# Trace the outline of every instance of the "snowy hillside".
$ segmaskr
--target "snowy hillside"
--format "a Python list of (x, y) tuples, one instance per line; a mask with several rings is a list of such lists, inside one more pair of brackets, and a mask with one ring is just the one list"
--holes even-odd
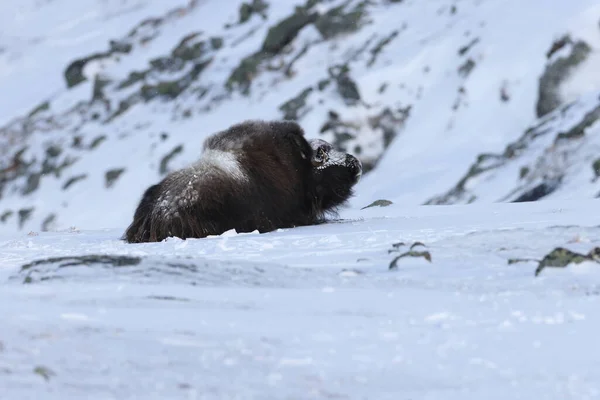
[[(169, 172), (196, 159), (205, 136), (246, 118), (287, 118), (300, 120), (309, 137), (321, 137), (360, 157), (368, 171), (351, 205), (357, 209), (381, 198), (405, 205), (513, 200), (543, 184), (553, 188), (541, 191), (574, 198), (594, 197), (600, 190), (593, 176), (596, 123), (587, 119), (584, 133), (559, 145), (557, 159), (568, 158), (560, 165), (547, 152), (555, 137), (574, 128), (598, 106), (600, 26), (600, 6), (593, 0), (561, 1), (550, 7), (543, 0), (403, 1), (382, 0), (230, 1), (227, 8), (220, 1), (120, 1), (28, 0), (0, 4), (0, 124), (0, 232), (9, 233), (76, 228), (125, 228), (143, 189)], [(516, 157), (495, 156), (516, 143), (526, 143)], [(482, 174), (465, 173), (490, 164), (503, 166)], [(526, 131), (543, 128), (543, 139), (528, 138)], [(544, 163), (552, 163), (553, 176), (540, 176)], [(565, 114), (560, 107), (573, 100), (577, 104)]]
[(595, 348), (600, 321), (598, 302), (600, 279), (598, 262), (600, 223), (596, 201), (547, 201), (533, 203), (459, 206), (370, 208), (358, 214), (364, 219), (262, 234), (247, 234), (128, 246), (117, 239), (120, 230), (47, 232), (0, 242), (0, 341), (0, 392), (5, 399), (247, 399), (463, 399), (593, 399), (600, 394), (600, 368)]

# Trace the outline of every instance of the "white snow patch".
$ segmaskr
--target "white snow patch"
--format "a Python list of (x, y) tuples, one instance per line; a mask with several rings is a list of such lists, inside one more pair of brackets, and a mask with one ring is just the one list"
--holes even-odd
[(87, 316), (88, 315), (74, 313), (64, 313), (60, 315), (62, 319), (68, 320), (87, 321), (91, 319)]
[(588, 56), (586, 60), (574, 70), (572, 74), (560, 85), (560, 94), (565, 103), (573, 101), (586, 94), (600, 91), (600, 74), (596, 72), (600, 70), (600, 48), (595, 48)]
[(313, 364), (313, 362), (312, 358), (307, 357), (305, 358), (285, 358), (281, 359), (279, 364), (283, 366), (304, 366)]
[(203, 153), (198, 165), (201, 170), (205, 171), (209, 168), (217, 168), (226, 173), (230, 177), (237, 180), (244, 181), (248, 179), (248, 178), (237, 156), (231, 152), (212, 149), (206, 149)]

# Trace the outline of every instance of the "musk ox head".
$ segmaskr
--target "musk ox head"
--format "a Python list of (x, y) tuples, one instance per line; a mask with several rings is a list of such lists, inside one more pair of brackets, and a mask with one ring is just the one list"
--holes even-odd
[(312, 161), (314, 181), (316, 194), (322, 201), (323, 208), (327, 209), (343, 203), (353, 194), (352, 189), (355, 184), (360, 180), (362, 173), (362, 163), (353, 155), (336, 150), (330, 143), (320, 139), (313, 139), (308, 141), (312, 149)]

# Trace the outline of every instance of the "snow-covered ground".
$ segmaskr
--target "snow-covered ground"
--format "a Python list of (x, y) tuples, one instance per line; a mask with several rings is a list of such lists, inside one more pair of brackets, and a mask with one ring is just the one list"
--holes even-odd
[[(0, 243), (1, 282), (0, 291), (0, 392), (5, 399), (176, 399), (587, 399), (600, 397), (600, 365), (595, 345), (600, 324), (600, 271), (595, 263), (584, 263), (564, 269), (548, 268), (535, 277), (536, 262), (508, 263), (509, 258), (541, 258), (558, 245), (584, 254), (599, 244), (600, 221), (595, 200), (486, 205), (367, 208), (345, 212), (341, 221), (319, 226), (290, 229), (266, 234), (224, 235), (207, 239), (131, 245), (118, 241), (121, 230), (49, 232), (3, 239)], [(74, 260), (32, 263), (54, 257), (73, 257), (99, 254), (121, 257), (119, 267), (101, 264), (58, 267)], [(430, 251), (431, 259), (405, 257), (397, 262), (397, 269), (389, 270), (390, 260), (416, 242), (423, 243), (413, 249)]]

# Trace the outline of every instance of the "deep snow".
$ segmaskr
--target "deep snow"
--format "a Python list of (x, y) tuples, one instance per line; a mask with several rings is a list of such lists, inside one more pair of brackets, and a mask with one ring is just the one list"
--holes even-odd
[[(196, 240), (168, 240), (162, 243), (128, 245), (118, 240), (121, 230), (57, 232), (7, 238), (0, 243), (2, 282), (0, 293), (1, 344), (0, 389), (4, 398), (88, 399), (166, 398), (205, 399), (337, 398), (360, 399), (517, 399), (522, 398), (569, 399), (597, 398), (600, 394), (600, 366), (595, 348), (600, 319), (598, 300), (600, 277), (597, 264), (589, 263), (563, 269), (547, 269), (534, 278), (535, 262), (507, 264), (509, 258), (540, 258), (558, 245), (585, 253), (599, 243), (600, 221), (595, 200), (509, 204), (399, 208), (395, 206), (348, 211), (340, 222), (262, 234), (232, 234)], [(38, 265), (30, 283), (22, 284), (29, 270), (19, 273), (20, 266), (39, 258), (96, 254), (140, 256), (144, 261), (137, 266), (105, 267), (98, 265), (58, 268), (56, 264)], [(420, 240), (431, 253), (432, 263), (416, 258), (401, 259), (396, 270), (388, 270), (393, 244), (402, 241), (408, 245)]]

